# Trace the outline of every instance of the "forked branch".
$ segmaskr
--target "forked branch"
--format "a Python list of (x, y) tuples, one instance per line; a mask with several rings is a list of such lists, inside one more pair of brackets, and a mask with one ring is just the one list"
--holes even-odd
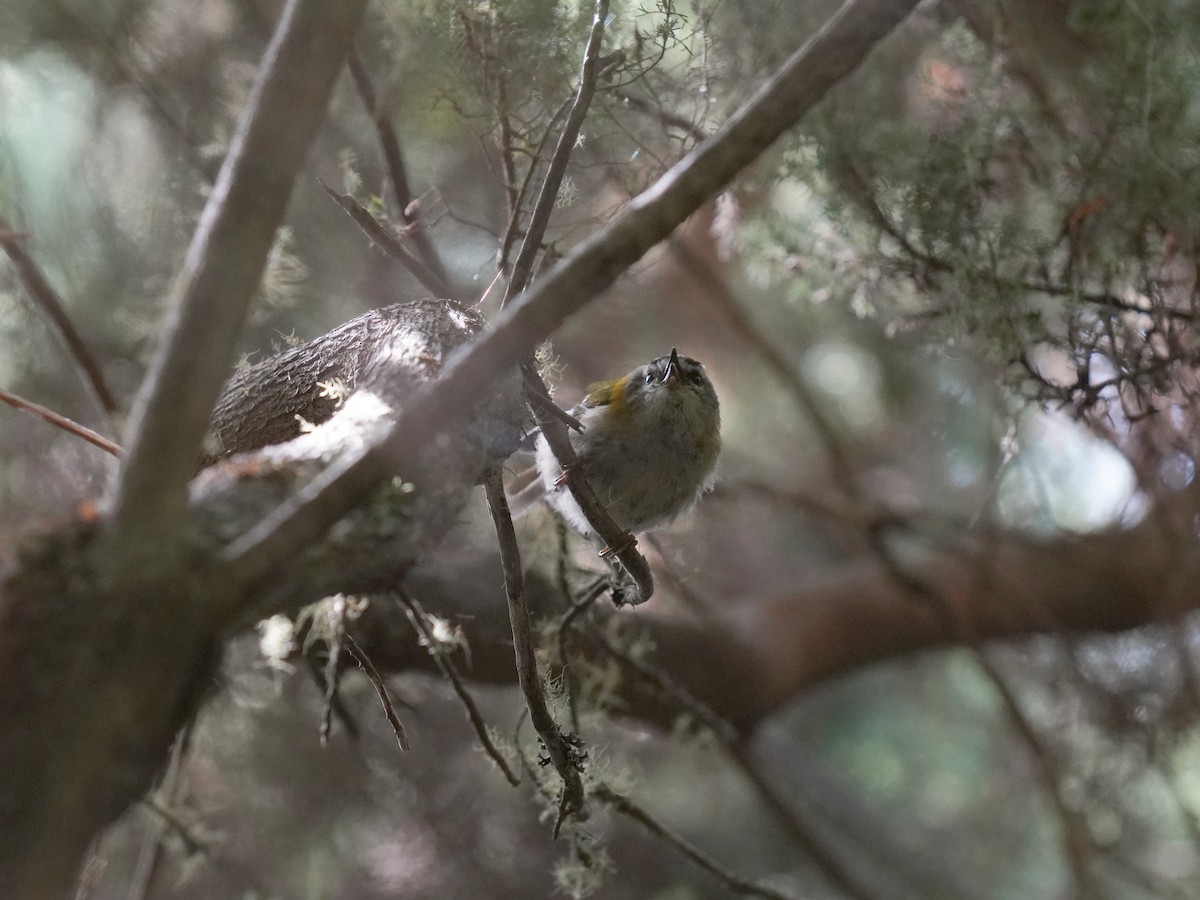
[(305, 490), (287, 501), (228, 549), (224, 559), (236, 569), (235, 578), (255, 580), (283, 565), (300, 548), (307, 547), (348, 511), (360, 504), (379, 481), (410, 464), (418, 448), (466, 417), (481, 389), (505, 369), (521, 364), (535, 346), (610, 284), (799, 120), (916, 6), (917, 0), (850, 0), (716, 134), (673, 167), (649, 189), (634, 199), (608, 226), (580, 246), (503, 311), (480, 341), (452, 355), (439, 381), (414, 396), (383, 440), (326, 471)]

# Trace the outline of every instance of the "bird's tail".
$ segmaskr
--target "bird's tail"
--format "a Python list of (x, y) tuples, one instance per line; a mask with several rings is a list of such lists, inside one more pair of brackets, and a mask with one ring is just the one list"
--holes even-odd
[(544, 498), (545, 492), (544, 485), (535, 465), (530, 465), (515, 473), (507, 482), (505, 488), (511, 514), (514, 519), (520, 518)]

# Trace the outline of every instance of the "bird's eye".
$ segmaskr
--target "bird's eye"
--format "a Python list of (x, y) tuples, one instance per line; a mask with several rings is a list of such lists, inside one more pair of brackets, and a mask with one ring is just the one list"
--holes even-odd
[(654, 382), (655, 378), (654, 373), (650, 372), (645, 375), (644, 380), (645, 384), (650, 384)]

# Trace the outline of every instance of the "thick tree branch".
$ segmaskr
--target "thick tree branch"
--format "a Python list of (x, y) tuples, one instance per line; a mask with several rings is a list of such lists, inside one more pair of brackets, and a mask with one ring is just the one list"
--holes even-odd
[(133, 414), (127, 454), (114, 497), (111, 564), (118, 580), (165, 573), (177, 562), (187, 486), (212, 409), (233, 361), (235, 342), (287, 204), (294, 178), (304, 161), (367, 0), (331, 4), (315, 0), (290, 0), (284, 11), (174, 288), (167, 331), (148, 373)]
[(583, 244), (502, 312), (492, 329), (479, 342), (452, 358), (437, 386), (413, 398), (385, 440), (331, 468), (230, 547), (224, 557), (232, 579), (244, 583), (257, 582), (287, 561), (298, 547), (309, 546), (349, 510), (358, 505), (380, 479), (404, 466), (417, 448), (462, 418), (476, 394), (496, 373), (519, 363), (531, 350), (677, 226), (812, 108), (826, 92), (857, 66), (871, 50), (916, 4), (917, 0), (851, 0), (785, 64), (721, 130), (666, 173), (657, 183), (633, 200), (605, 229)]
[[(20, 826), (0, 829), (0, 895), (7, 900), (38, 900), (61, 895), (92, 835), (145, 790), (176, 732), (208, 694), (222, 639), (275, 612), (290, 613), (329, 594), (389, 590), (420, 555), (457, 523), (481, 473), (512, 453), (526, 417), (515, 372), (478, 398), (471, 423), (431, 447), (317, 547), (294, 555), (288, 568), (250, 598), (182, 567), (171, 578), (133, 588), (113, 586), (103, 574), (104, 542), (97, 526), (77, 522), (32, 542), (0, 582), (0, 821)], [(254, 427), (231, 432), (238, 443), (277, 439), (296, 427), (296, 403), (326, 404), (324, 425), (300, 429), (294, 438), (213, 464), (192, 482), (188, 540), (195, 553), (210, 552), (310, 479), (333, 459), (379, 437), (416, 386), (435, 378), (446, 355), (484, 327), (476, 313), (454, 304), (425, 301), (375, 311), (316, 341), (238, 374), (219, 407), (235, 419), (238, 404)], [(340, 372), (357, 387), (341, 403), (316, 393), (324, 373)]]
[[(933, 648), (1054, 633), (1069, 634), (1115, 632), (1174, 620), (1183, 610), (1200, 609), (1200, 591), (1180, 596), (1171, 573), (1200, 567), (1200, 547), (1178, 548), (1160, 522), (1149, 522), (1131, 530), (1038, 542), (1010, 533), (960, 536), (912, 567), (909, 576), (938, 591), (944, 611), (918, 599), (874, 558), (868, 558), (776, 595), (724, 604), (733, 610), (700, 625), (645, 608), (636, 617), (648, 630), (655, 652), (651, 662), (677, 686), (740, 731), (748, 731), (804, 691), (820, 683), (871, 664)], [(472, 677), (486, 683), (512, 683), (511, 652), (486, 638), (503, 635), (507, 625), (498, 596), (483, 596), (464, 607), (467, 590), (440, 593), (426, 586), (426, 605), (440, 615), (466, 614), (474, 621)], [(622, 686), (622, 711), (638, 719), (669, 727), (681, 709), (679, 698), (646, 678), (628, 678)], [(373, 657), (382, 668), (427, 667), (418, 648), (393, 641), (387, 648), (372, 646)], [(598, 626), (573, 632), (572, 647), (587, 657), (603, 658), (607, 651)], [(527, 575), (526, 582), (533, 609), (551, 609), (559, 594), (549, 582)]]

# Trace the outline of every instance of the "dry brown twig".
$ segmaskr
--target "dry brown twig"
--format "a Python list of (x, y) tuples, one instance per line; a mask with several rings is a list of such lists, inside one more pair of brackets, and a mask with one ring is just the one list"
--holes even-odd
[(383, 105), (368, 71), (357, 49), (352, 48), (348, 57), (348, 66), (359, 95), (374, 124), (399, 214), (412, 230), (406, 234), (417, 249), (417, 255), (427, 268), (442, 281), (448, 283), (449, 279), (444, 265), (426, 230), (420, 227), (418, 216), (411, 211), (414, 195), (410, 186), (397, 132)]
[(0, 389), (0, 400), (12, 407), (29, 413), (96, 446), (114, 456), (119, 457), (123, 452), (121, 447), (91, 429), (84, 426), (45, 407)]
[(348, 194), (339, 194), (318, 178), (319, 185), (350, 217), (368, 237), (390, 257), (406, 268), (421, 284), (438, 298), (462, 300), (444, 278), (404, 247), (403, 243), (388, 226), (381, 222), (364, 206)]
[(117, 403), (93, 354), (69, 315), (63, 302), (42, 270), (24, 246), (24, 241), (31, 236), (26, 232), (14, 231), (4, 219), (0, 218), (0, 244), (12, 263), (27, 294), (48, 319), (66, 348), (89, 391), (102, 413), (110, 415), (117, 411)]
[(493, 741), (480, 711), (472, 696), (467, 689), (454, 661), (433, 634), (428, 623), (427, 615), (418, 602), (401, 589), (396, 592), (397, 601), (403, 608), (409, 620), (443, 675), (450, 683), (463, 706), (482, 746), (487, 754), (496, 764), (510, 784), (514, 787), (520, 785), (520, 779), (513, 771), (502, 753)]
[(555, 827), (555, 835), (566, 817), (582, 813), (584, 803), (584, 792), (579, 772), (583, 757), (575, 741), (563, 735), (548, 708), (537, 664), (536, 651), (525, 594), (520, 555), (500, 472), (497, 468), (486, 476), (484, 484), (501, 554), (519, 684), (525, 698), (531, 722), (545, 746), (550, 761), (563, 780), (559, 819)]
[(349, 633), (345, 633), (343, 637), (347, 650), (367, 676), (375, 690), (401, 750), (407, 752), (410, 748), (404, 727), (397, 714), (384, 680), (368, 656)]

